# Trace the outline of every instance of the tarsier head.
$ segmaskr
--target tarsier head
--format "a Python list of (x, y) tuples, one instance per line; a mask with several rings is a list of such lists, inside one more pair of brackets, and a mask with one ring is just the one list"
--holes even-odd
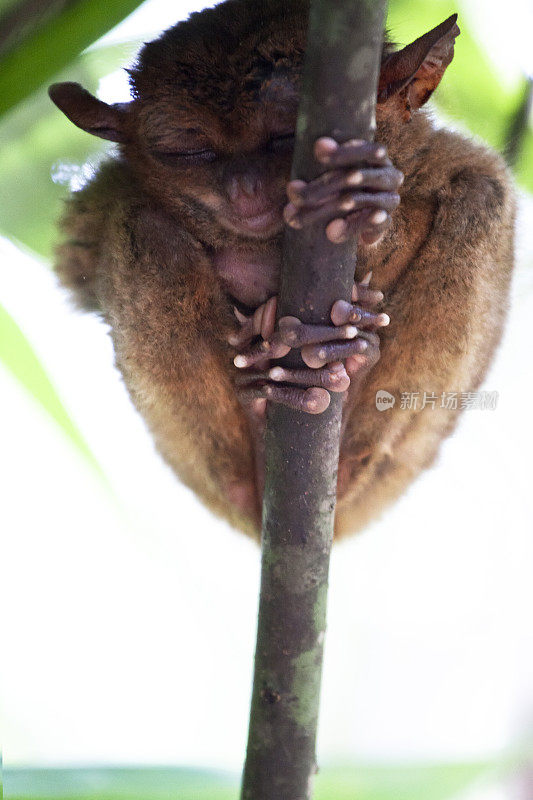
[[(133, 99), (129, 103), (109, 104), (99, 100), (76, 83), (61, 83), (50, 86), (50, 98), (74, 124), (93, 135), (116, 142), (145, 189), (171, 211), (188, 211), (216, 223), (226, 230), (248, 238), (268, 238), (281, 231), (281, 214), (291, 164), (309, 6), (307, 0), (262, 0), (253, 4), (245, 0), (229, 0), (194, 15), (165, 32), (160, 38), (144, 46), (130, 75)], [(453, 57), (454, 41), (459, 32), (455, 15), (402, 50), (395, 51), (387, 42), (384, 46), (377, 101), (377, 126), (394, 124), (403, 125), (427, 101)]]

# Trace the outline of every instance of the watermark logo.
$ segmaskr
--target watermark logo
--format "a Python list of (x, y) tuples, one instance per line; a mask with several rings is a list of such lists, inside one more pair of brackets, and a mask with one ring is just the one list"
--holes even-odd
[[(498, 391), (447, 391), (443, 392), (423, 391), (400, 391), (398, 408), (403, 411), (415, 411), (443, 409), (452, 411), (467, 410), (495, 410), (498, 403), (499, 395)], [(385, 411), (394, 407), (396, 400), (394, 395), (385, 390), (377, 390), (375, 398), (375, 403), (378, 411)]]
[(395, 404), (396, 398), (386, 390), (377, 390), (375, 399), (376, 407), (379, 411), (385, 411), (392, 408)]

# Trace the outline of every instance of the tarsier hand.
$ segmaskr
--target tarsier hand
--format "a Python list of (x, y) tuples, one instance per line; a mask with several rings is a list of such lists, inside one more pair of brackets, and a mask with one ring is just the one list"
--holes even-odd
[[(303, 324), (297, 317), (282, 317), (275, 327), (277, 297), (272, 297), (248, 317), (235, 310), (242, 329), (230, 337), (230, 343), (239, 351), (233, 362), (242, 372), (236, 379), (240, 401), (253, 405), (255, 412), (263, 412), (267, 399), (313, 414), (321, 413), (330, 405), (329, 391), (345, 392), (356, 374), (371, 368), (379, 358), (379, 338), (376, 331), (389, 323), (389, 315), (373, 311), (383, 298), (382, 292), (369, 289), (370, 275), (353, 286), (351, 301), (337, 300), (331, 310), (331, 326)], [(326, 223), (326, 236), (335, 244), (356, 236), (365, 245), (376, 244), (390, 223), (390, 213), (401, 201), (397, 192), (403, 181), (403, 174), (393, 167), (382, 145), (353, 139), (341, 145), (328, 137), (316, 141), (315, 152), (316, 159), (329, 169), (318, 178), (308, 183), (300, 180), (291, 181), (287, 188), (289, 202), (284, 209), (284, 219), (290, 227), (301, 228), (310, 224)], [(291, 348), (298, 348), (307, 368), (289, 369), (271, 362), (287, 354)]]

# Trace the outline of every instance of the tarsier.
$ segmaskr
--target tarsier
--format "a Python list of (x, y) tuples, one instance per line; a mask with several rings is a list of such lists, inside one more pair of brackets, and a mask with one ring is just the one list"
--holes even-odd
[[(499, 155), (455, 133), (435, 128), (423, 107), (451, 61), (458, 29), (455, 15), (402, 50), (384, 42), (377, 100), (377, 142), (317, 140), (315, 154), (324, 173), (313, 182), (289, 181), (309, 6), (304, 0), (229, 0), (181, 22), (144, 47), (130, 74), (133, 100), (109, 106), (72, 82), (51, 86), (50, 97), (72, 122), (89, 133), (119, 143), (118, 155), (103, 164), (89, 184), (71, 196), (62, 224), (66, 239), (58, 250), (57, 272), (83, 308), (98, 310), (111, 329), (117, 363), (136, 407), (143, 415), (165, 460), (211, 509), (254, 536), (259, 532), (264, 466), (262, 442), (267, 401), (284, 403), (308, 413), (322, 413), (334, 391), (344, 393), (335, 534), (358, 530), (401, 493), (434, 458), (440, 443), (454, 428), (460, 411), (441, 402), (442, 393), (473, 391), (480, 384), (502, 332), (512, 267), (514, 202), (508, 171)], [(332, 243), (352, 239), (358, 250), (351, 303), (341, 299), (331, 307), (331, 326), (306, 326), (294, 317), (276, 320), (276, 306), (284, 225), (323, 225)], [(401, 392), (429, 392), (438, 402), (413, 409), (401, 408)], [(306, 369), (291, 371), (276, 362), (292, 348), (300, 348)], [(394, 395), (396, 404), (384, 412), (375, 407), (379, 389)]]

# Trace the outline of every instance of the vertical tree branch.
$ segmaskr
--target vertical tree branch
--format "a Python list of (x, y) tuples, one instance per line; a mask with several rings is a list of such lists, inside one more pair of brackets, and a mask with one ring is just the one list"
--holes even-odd
[[(311, 778), (315, 771), (315, 747), (325, 625), (329, 559), (333, 531), (342, 398), (333, 394), (328, 410), (315, 417), (277, 405), (269, 408), (266, 437), (266, 481), (263, 512), (262, 570), (256, 656), (248, 746), (241, 800), (305, 800), (311, 796)], [(318, 136), (329, 135), (342, 142), (350, 138), (372, 138), (375, 126), (374, 112), (387, 0), (312, 0), (292, 176), (309, 180), (321, 173), (313, 155), (313, 145)], [(349, 299), (354, 276), (355, 252), (354, 244), (332, 245), (325, 236), (323, 224), (313, 229), (286, 230), (278, 315), (293, 315), (308, 323), (328, 323), (331, 306), (336, 299)], [(290, 353), (293, 364), (300, 357)]]

